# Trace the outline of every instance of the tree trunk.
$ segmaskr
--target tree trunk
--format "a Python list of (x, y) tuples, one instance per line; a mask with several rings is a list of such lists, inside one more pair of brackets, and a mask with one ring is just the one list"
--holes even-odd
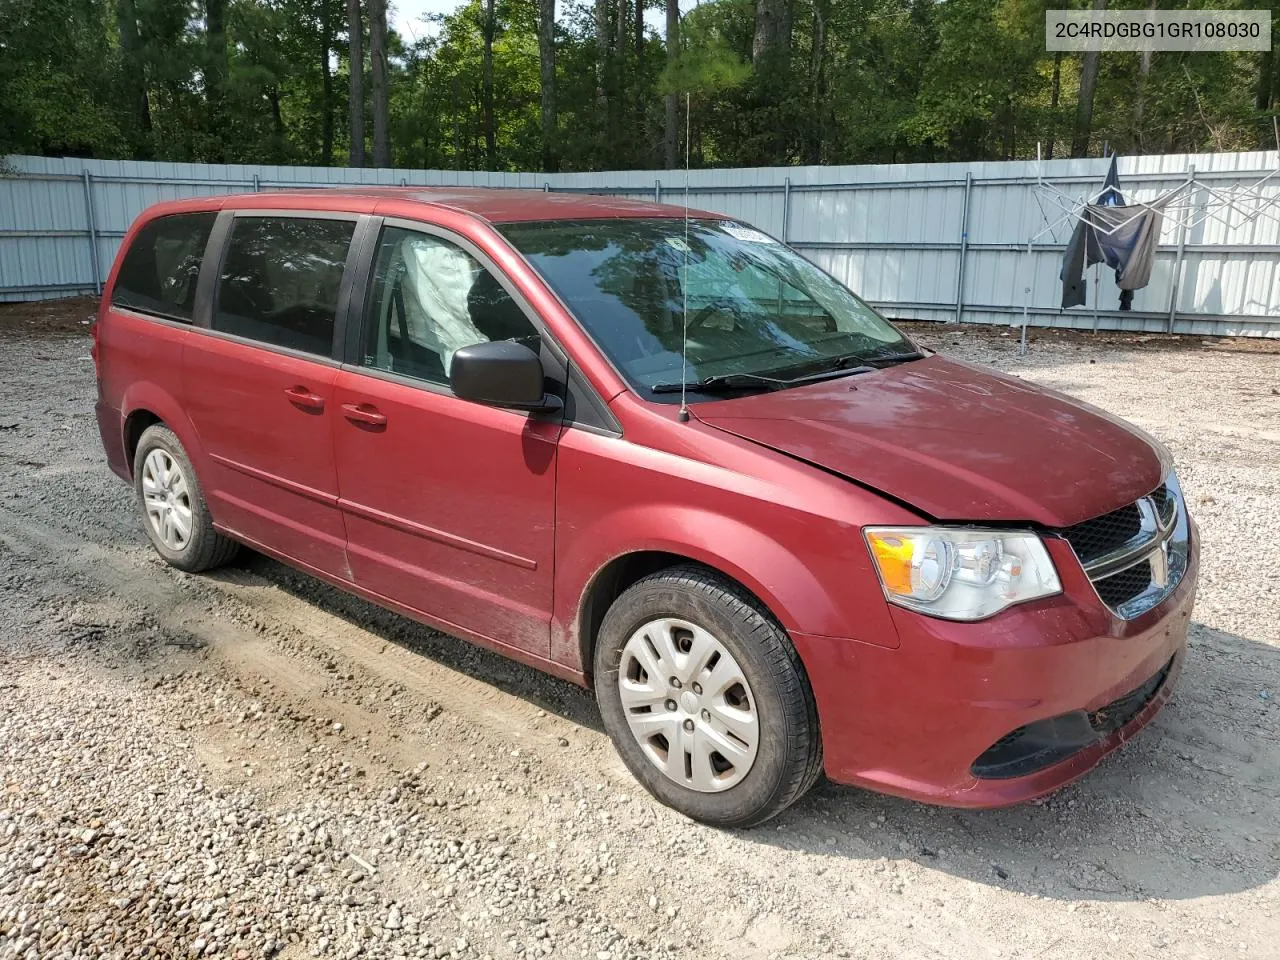
[(605, 84), (609, 47), (609, 31), (608, 0), (595, 0), (594, 12), (595, 50), (596, 55), (595, 70), (597, 104), (602, 117), (606, 108), (606, 88)]
[(619, 65), (625, 64), (627, 54), (626, 35), (629, 22), (627, 0), (616, 0), (615, 15), (615, 22), (612, 39), (614, 47), (614, 55)]
[(1062, 51), (1054, 53), (1054, 58), (1051, 85), (1050, 120), (1049, 138), (1047, 146), (1047, 159), (1053, 159), (1059, 122), (1058, 112), (1059, 108), (1061, 85), (1061, 73)]
[(373, 120), (373, 162), (375, 167), (390, 168), (391, 160), (389, 136), (389, 101), (386, 52), (387, 18), (386, 0), (369, 0), (371, 85)]
[(644, 14), (645, 4), (644, 0), (634, 0), (633, 14), (634, 44), (634, 54), (636, 61), (637, 69), (643, 58), (644, 52)]
[(825, 135), (824, 120), (826, 113), (825, 72), (825, 62), (827, 39), (827, 27), (830, 0), (814, 0), (810, 65), (810, 111), (808, 141), (806, 149), (806, 161), (812, 165), (821, 163)]
[(556, 101), (555, 36), (555, 0), (538, 0), (539, 23), (538, 32), (541, 89), (540, 98), (542, 129), (542, 164), (545, 172), (555, 172), (559, 171), (558, 124)]
[(791, 32), (791, 6), (789, 0), (756, 0), (756, 16), (752, 50), (753, 65), (759, 70), (777, 56), (789, 55)]
[(133, 142), (132, 154), (135, 159), (146, 160), (152, 155), (150, 137), (152, 128), (145, 71), (141, 48), (136, 10), (133, 0), (118, 0), (117, 11), (117, 23), (125, 68), (125, 81), (129, 112), (132, 116), (136, 127), (131, 138)]
[(633, 63), (628, 77), (636, 94), (632, 97), (632, 120), (635, 142), (634, 160), (642, 166), (650, 164), (652, 138), (646, 128), (646, 90), (650, 89), (648, 85), (648, 74), (645, 65), (644, 9), (646, 0), (633, 0)]
[(349, 167), (365, 167), (363, 65), (363, 28), (361, 16), (360, 0), (347, 0), (350, 54), (349, 64), (350, 74), (350, 97), (349, 110), (350, 132)]
[[(678, 165), (678, 144), (679, 98), (676, 92), (666, 93), (665, 105), (664, 165), (666, 169), (676, 169)], [(680, 13), (678, 0), (666, 0), (666, 34), (667, 60), (669, 65), (673, 65), (679, 56)]]
[(334, 30), (332, 12), (332, 0), (320, 0), (320, 25), (321, 29), (320, 62), (322, 85), (321, 95), (322, 131), (321, 165), (328, 166), (332, 163), (334, 136), (333, 80), (330, 62), (330, 57), (334, 42)]
[(276, 142), (276, 152), (278, 156), (283, 155), (286, 144), (286, 136), (281, 108), (280, 94), (278, 85), (274, 84), (269, 88), (268, 96), (271, 108), (273, 126)]
[(482, 105), (487, 169), (495, 170), (497, 165), (496, 134), (494, 110), (493, 71), (493, 46), (496, 30), (495, 0), (485, 0), (484, 9), (483, 35), (482, 78)]
[(224, 100), (228, 69), (228, 57), (225, 28), (225, 16), (226, 0), (205, 0), (205, 17), (207, 58), (205, 83), (208, 112), (209, 130), (214, 139), (214, 158), (225, 163), (229, 157), (223, 128)]
[(756, 0), (756, 15), (752, 50), (755, 75), (753, 79), (754, 121), (749, 124), (749, 162), (755, 165), (778, 165), (788, 162), (788, 147), (793, 135), (791, 131), (798, 130), (803, 141), (805, 123), (796, 114), (794, 99), (790, 95), (791, 0)]
[[(1099, 51), (1091, 50), (1083, 53), (1075, 125), (1072, 143), (1072, 157), (1084, 157), (1088, 154), (1095, 94), (1099, 68)], [(1106, 10), (1108, 0), (1093, 0), (1092, 9), (1097, 10)]]
[[(1143, 128), (1143, 124), (1145, 112), (1145, 100), (1153, 53), (1152, 49), (1144, 49), (1141, 54), (1139, 74), (1133, 114), (1133, 145), (1135, 152), (1142, 152), (1145, 139)], [(1149, 0), (1148, 9), (1155, 10), (1157, 6), (1157, 0)]]
[(1275, 103), (1275, 84), (1276, 62), (1274, 50), (1259, 52), (1258, 57), (1258, 72), (1255, 90), (1255, 107), (1260, 115), (1258, 126), (1258, 149), (1280, 149), (1275, 138), (1275, 129), (1271, 114)]
[(1272, 103), (1272, 75), (1273, 51), (1262, 51), (1258, 55), (1257, 80), (1255, 90), (1255, 108), (1260, 112), (1270, 110)]

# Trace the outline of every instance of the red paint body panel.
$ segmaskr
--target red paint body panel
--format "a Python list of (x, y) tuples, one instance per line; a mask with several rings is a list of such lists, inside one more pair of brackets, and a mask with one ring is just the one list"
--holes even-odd
[(1055, 563), (1064, 575), (1064, 595), (1013, 608), (988, 621), (965, 624), (936, 620), (894, 607), (892, 613), (902, 641), (899, 650), (885, 651), (848, 641), (792, 634), (817, 695), (827, 776), (836, 781), (939, 804), (978, 807), (1000, 806), (1025, 801), (1052, 791), (1081, 776), (1149, 721), (1172, 693), (1177, 677), (1173, 672), (1151, 704), (1116, 734), (1060, 763), (1026, 777), (1004, 780), (975, 780), (969, 766), (1002, 735), (1031, 722), (1076, 710), (1100, 708), (1141, 685), (1173, 657), (1180, 669), (1195, 592), (1198, 557), (1198, 530), (1189, 568), (1181, 584), (1164, 603), (1129, 623), (1118, 621), (1102, 605), (1082, 572), (1068, 566), (1072, 551), (1063, 541), (1049, 541)]
[(125, 446), (124, 432), (127, 415), (134, 410), (145, 409), (169, 423), (176, 434), (191, 438), (190, 450), (200, 450), (179, 399), (182, 384), (181, 361), (189, 330), (182, 325), (162, 323), (124, 311), (114, 311), (111, 323), (95, 323), (99, 393), (97, 407), (99, 427), (111, 469), (121, 477), (131, 478), (133, 466)]
[[(622, 440), (576, 430), (566, 430), (560, 444), (556, 545), (556, 613), (560, 632), (552, 656), (577, 658), (577, 617), (585, 592), (596, 573), (615, 557), (639, 550), (662, 550), (695, 559), (734, 577), (764, 602), (788, 630), (859, 638), (866, 643), (894, 647), (899, 641), (859, 530), (863, 523), (894, 524), (919, 522), (912, 514), (874, 494), (749, 443), (697, 423), (676, 424), (674, 406), (653, 407), (624, 394), (614, 403), (629, 431)], [(672, 449), (663, 452), (645, 441), (664, 434)]]
[[(181, 400), (199, 438), (203, 455), (192, 457), (218, 525), (236, 535), (275, 545), (281, 552), (317, 569), (340, 575), (347, 573), (346, 530), (338, 502), (338, 486), (331, 425), (336, 415), (334, 384), (338, 371), (332, 364), (271, 352), (201, 331), (192, 333), (186, 345), (183, 363), (184, 382)], [(300, 405), (289, 392), (317, 397), (323, 404)]]
[[(1108, 512), (1153, 490), (1169, 467), (1160, 448), (1141, 432), (1085, 404), (987, 370), (937, 357), (875, 372), (773, 393), (694, 404), (692, 421), (680, 423), (675, 405), (650, 403), (631, 391), (560, 301), (492, 224), (520, 220), (684, 216), (683, 208), (588, 196), (448, 187), (327, 191), (214, 198), (160, 205), (141, 216), (123, 245), (153, 215), (216, 209), (334, 210), (429, 223), (468, 239), (505, 275), (618, 421), (621, 436), (468, 403), (397, 378), (263, 349), (203, 330), (109, 308), (119, 260), (108, 281), (98, 328), (99, 422), (108, 463), (128, 478), (125, 420), (138, 411), (168, 422), (193, 458), (219, 527), (270, 554), (370, 600), (563, 677), (585, 683), (591, 637), (581, 637), (585, 604), (602, 569), (636, 551), (665, 551), (715, 567), (751, 590), (791, 634), (816, 695), (828, 774), (834, 780), (937, 803), (991, 807), (1039, 796), (1081, 775), (1150, 719), (1169, 695), (1173, 678), (1138, 716), (1110, 738), (1028, 778), (977, 781), (968, 773), (973, 760), (1002, 735), (1034, 720), (1103, 705), (1141, 684), (1171, 658), (1180, 666), (1196, 579), (1195, 531), (1189, 572), (1165, 603), (1132, 621), (1119, 620), (1102, 604), (1065, 541), (1046, 539), (1064, 592), (970, 624), (928, 618), (887, 604), (861, 535), (865, 525), (916, 525), (930, 518), (1061, 527)], [(284, 392), (300, 386), (324, 401), (323, 410), (301, 410)], [(386, 416), (386, 425), (352, 422), (342, 405)]]
[(1109, 512), (1146, 495), (1160, 484), (1166, 467), (1152, 441), (1134, 427), (1084, 403), (1010, 377), (935, 355), (925, 360), (847, 378), (697, 406), (693, 412), (706, 422), (820, 465), (910, 503), (933, 518), (966, 521), (1032, 521), (1059, 528)]
[(369, 406), (387, 416), (385, 427), (368, 427), (337, 415), (332, 419), (342, 506), (347, 526), (349, 563), (356, 583), (410, 608), (432, 614), (475, 633), (546, 658), (550, 636), (557, 440), (562, 428), (559, 422), (536, 421), (516, 412), (480, 406), (446, 395), (349, 369), (339, 375), (335, 403)]

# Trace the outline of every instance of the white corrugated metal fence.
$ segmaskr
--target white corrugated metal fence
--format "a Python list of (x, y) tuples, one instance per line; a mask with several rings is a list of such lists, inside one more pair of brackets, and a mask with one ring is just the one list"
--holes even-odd
[[(1280, 159), (1275, 152), (1121, 158), (1118, 172), (1126, 200), (1148, 201), (1194, 177), (1186, 212), (1165, 222), (1149, 286), (1136, 294), (1132, 312), (1122, 313), (1110, 271), (1089, 269), (1088, 304), (1062, 311), (1059, 268), (1072, 225), (1052, 198), (1096, 196), (1107, 170), (1106, 160), (694, 170), (687, 176), (690, 205), (732, 215), (786, 240), (894, 318), (1017, 324), (1026, 316), (1033, 325), (1280, 337), (1280, 176), (1273, 176)], [(501, 173), (188, 164), (10, 157), (11, 176), (0, 177), (0, 301), (37, 299), (94, 292), (105, 279), (123, 234), (136, 214), (152, 203), (192, 196), (339, 185), (464, 185), (582, 191), (683, 203), (686, 177), (684, 171), (635, 171), (573, 174)]]

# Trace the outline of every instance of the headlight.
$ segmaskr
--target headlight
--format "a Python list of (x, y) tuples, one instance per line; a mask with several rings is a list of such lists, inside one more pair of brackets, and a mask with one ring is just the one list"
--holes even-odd
[(936, 527), (865, 528), (865, 538), (889, 602), (936, 617), (955, 620), (980, 620), (1014, 604), (1060, 593), (1061, 583), (1040, 537), (1033, 533)]

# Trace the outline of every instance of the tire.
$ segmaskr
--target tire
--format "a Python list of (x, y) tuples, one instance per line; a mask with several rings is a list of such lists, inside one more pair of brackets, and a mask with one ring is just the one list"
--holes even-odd
[[(785, 810), (812, 786), (822, 770), (822, 748), (815, 702), (803, 666), (784, 628), (739, 585), (706, 568), (683, 564), (646, 576), (622, 593), (608, 611), (601, 626), (594, 658), (594, 687), (605, 728), (630, 771), (658, 800), (697, 821), (720, 827), (744, 828), (758, 825)], [(706, 743), (731, 745), (733, 758), (750, 755), (750, 725), (739, 718), (734, 726), (745, 734), (727, 741), (721, 718), (728, 706), (739, 711), (734, 718), (754, 717), (756, 745), (751, 759), (733, 764), (718, 752), (707, 753)], [(653, 678), (672, 663), (683, 663), (686, 678), (673, 688), (667, 678)], [(697, 667), (709, 647), (704, 632), (729, 656), (710, 656), (714, 669)], [(717, 691), (735, 668), (744, 683)], [(619, 675), (624, 669), (627, 683), (626, 705)], [(637, 715), (644, 733), (632, 730)], [(677, 750), (670, 749), (672, 736), (680, 741)], [(690, 649), (682, 661), (680, 651), (686, 643)], [(660, 706), (647, 701), (665, 695)]]
[[(190, 460), (176, 436), (165, 425), (155, 424), (146, 429), (139, 440), (134, 459), (134, 489), (144, 530), (156, 551), (169, 564), (183, 571), (194, 573), (214, 568), (230, 561), (239, 552), (240, 544), (216, 532), (202, 489)], [(165, 512), (176, 514), (177, 522), (167, 527), (162, 519)], [(167, 461), (171, 468), (161, 472), (155, 467)], [(181, 536), (183, 524), (187, 527), (187, 535)], [(156, 507), (163, 500), (169, 507)], [(153, 495), (149, 506), (148, 491)]]

